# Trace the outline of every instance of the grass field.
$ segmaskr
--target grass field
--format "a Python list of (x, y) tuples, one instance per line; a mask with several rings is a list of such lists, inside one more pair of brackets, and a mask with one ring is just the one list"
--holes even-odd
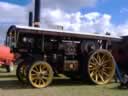
[(11, 73), (7, 73), (6, 74), (5, 69), (1, 69), (0, 72), (0, 96), (128, 96), (128, 89), (119, 89), (117, 88), (119, 84), (117, 83), (112, 83), (105, 85), (100, 86), (98, 85), (91, 85), (85, 84), (79, 81), (71, 81), (70, 79), (58, 78), (54, 79), (53, 83), (49, 86), (47, 88), (39, 89), (32, 88), (31, 86), (21, 84), (17, 79), (15, 75), (15, 71)]

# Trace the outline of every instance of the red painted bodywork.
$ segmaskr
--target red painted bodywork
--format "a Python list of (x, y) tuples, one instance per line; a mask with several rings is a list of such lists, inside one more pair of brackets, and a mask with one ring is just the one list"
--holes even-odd
[(14, 54), (10, 52), (10, 48), (4, 45), (0, 45), (0, 65), (4, 64), (7, 65), (12, 64), (10, 63), (14, 61)]

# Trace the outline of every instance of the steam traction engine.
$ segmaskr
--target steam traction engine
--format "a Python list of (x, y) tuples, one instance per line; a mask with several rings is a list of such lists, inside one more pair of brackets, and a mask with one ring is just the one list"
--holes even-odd
[(82, 80), (89, 80), (94, 83), (97, 84), (105, 84), (109, 82), (112, 78), (115, 72), (115, 62), (113, 57), (109, 51), (108, 50), (111, 46), (111, 41), (119, 41), (120, 39), (121, 38), (103, 35), (82, 33), (76, 33), (68, 32), (60, 30), (55, 30), (36, 28), (32, 27), (16, 26), (11, 26), (8, 31), (7, 34), (6, 40), (6, 44), (11, 47), (14, 53), (18, 55), (17, 60), (19, 63), (17, 69), (17, 75), (18, 79), (22, 82), (28, 82), (34, 87), (38, 88), (42, 88), (48, 86), (52, 81), (55, 74), (61, 73), (65, 75), (70, 77), (71, 79), (75, 79), (78, 77)]

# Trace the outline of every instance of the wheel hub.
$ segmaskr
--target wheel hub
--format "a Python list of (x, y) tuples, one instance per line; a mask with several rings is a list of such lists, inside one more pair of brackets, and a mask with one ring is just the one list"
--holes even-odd
[(42, 72), (37, 72), (36, 75), (38, 79), (43, 79), (43, 77), (46, 77), (47, 73), (48, 72), (44, 71)]

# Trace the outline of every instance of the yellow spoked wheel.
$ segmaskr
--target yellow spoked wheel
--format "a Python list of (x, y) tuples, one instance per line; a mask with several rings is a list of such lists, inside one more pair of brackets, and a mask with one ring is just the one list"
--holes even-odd
[(113, 57), (110, 52), (109, 52), (106, 50), (105, 50), (101, 49), (103, 50), (98, 50), (93, 53), (90, 57), (88, 63), (88, 71), (90, 79), (96, 84), (105, 84), (109, 82), (113, 77), (115, 73), (115, 62)]
[(16, 71), (16, 75), (19, 81), (23, 83), (27, 83), (26, 74), (27, 68), (27, 64), (25, 62), (21, 62), (23, 63), (18, 64)]
[(53, 72), (52, 68), (47, 62), (39, 61), (37, 62), (36, 62), (29, 67), (28, 72), (28, 76), (27, 76), (30, 83), (33, 87), (38, 88), (42, 88), (46, 87), (52, 82), (53, 78)]

